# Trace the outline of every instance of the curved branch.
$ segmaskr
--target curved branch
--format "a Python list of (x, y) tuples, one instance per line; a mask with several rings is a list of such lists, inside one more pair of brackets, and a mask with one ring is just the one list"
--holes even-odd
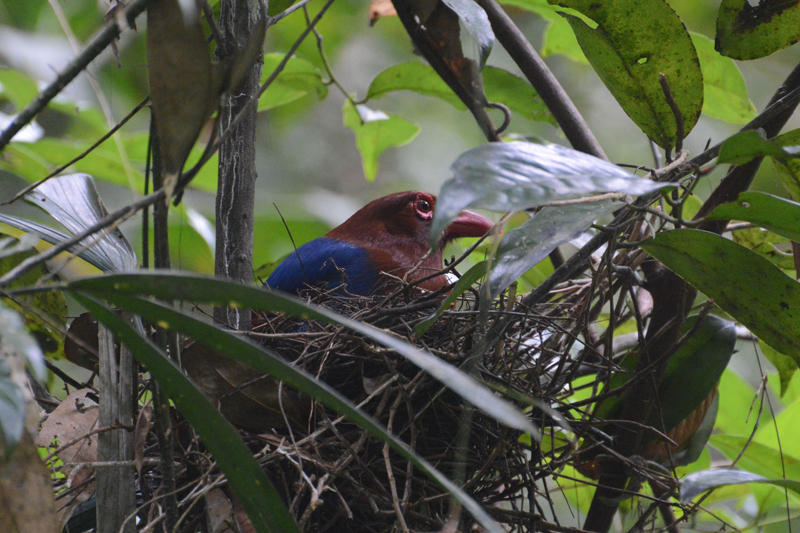
[(496, 37), (506, 50), (541, 97), (564, 132), (567, 138), (575, 149), (602, 159), (608, 160), (599, 143), (561, 85), (535, 50), (512, 20), (495, 0), (475, 0), (487, 14)]
[[(88, 45), (81, 54), (74, 59), (61, 74), (22, 110), (6, 129), (0, 133), (0, 152), (10, 142), (12, 138), (40, 112), (71, 82), (108, 46), (119, 36), (123, 28), (119, 26), (117, 18), (102, 30)], [(149, 0), (133, 0), (124, 14), (127, 25), (132, 26), (136, 17), (143, 12)]]

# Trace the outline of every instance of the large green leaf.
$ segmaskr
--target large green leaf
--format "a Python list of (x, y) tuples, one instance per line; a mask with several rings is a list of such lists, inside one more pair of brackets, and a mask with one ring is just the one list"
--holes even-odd
[(724, 142), (720, 150), (717, 162), (720, 164), (727, 163), (734, 165), (743, 165), (756, 158), (769, 156), (780, 161), (788, 160), (796, 151), (792, 148), (782, 148), (773, 140), (766, 140), (763, 130), (746, 130), (733, 135)]
[(800, 285), (763, 257), (731, 241), (712, 233), (695, 230), (674, 230), (659, 234), (656, 238), (642, 243), (644, 249), (681, 277), (714, 300), (716, 304), (747, 327), (756, 335), (779, 351), (788, 355), (800, 353)]
[(594, 194), (614, 192), (635, 195), (643, 194), (670, 185), (657, 183), (637, 176), (607, 161), (556, 144), (544, 145), (522, 142), (484, 144), (461, 155), (452, 166), (454, 177), (444, 183), (437, 199), (436, 210), (429, 238), (435, 243), (444, 230), (466, 208), (475, 207), (501, 211), (521, 210), (539, 206), (550, 202), (571, 199)]
[(697, 53), (703, 75), (704, 95), (702, 112), (706, 115), (735, 124), (745, 124), (757, 116), (756, 108), (749, 97), (746, 85), (741, 73), (732, 59), (721, 56), (714, 48), (714, 41), (702, 35), (695, 33), (690, 34)]
[(762, 192), (749, 191), (740, 193), (736, 201), (719, 205), (707, 218), (711, 220), (737, 220), (749, 222), (767, 229), (792, 241), (800, 242), (800, 203)]
[(723, 55), (741, 60), (757, 59), (766, 56), (791, 45), (800, 40), (800, 5), (795, 1), (765, 0), (754, 5), (746, 0), (723, 0), (719, 10), (716, 28), (716, 47)]
[(242, 504), (253, 524), (259, 532), (286, 532), (297, 531), (296, 525), (286, 509), (272, 483), (263, 471), (235, 430), (209, 401), (189, 380), (170, 358), (149, 339), (140, 333), (103, 303), (86, 293), (73, 292), (74, 297), (129, 348), (165, 390), (178, 409), (199, 434), (221, 469), (225, 474), (234, 492)]
[(578, 17), (565, 14), (587, 58), (599, 76), (623, 109), (642, 131), (662, 147), (669, 148), (675, 145), (677, 127), (673, 112), (666, 100), (660, 80), (660, 74), (665, 75), (684, 123), (684, 135), (688, 134), (697, 122), (703, 105), (703, 84), (700, 66), (694, 46), (684, 25), (672, 8), (664, 0), (623, 0), (600, 2), (593, 0), (551, 0), (551, 3), (575, 9), (593, 21), (598, 26), (592, 27)]
[(70, 289), (74, 289), (133, 296), (154, 296), (166, 301), (183, 300), (208, 303), (217, 306), (234, 306), (272, 312), (279, 312), (306, 319), (314, 319), (341, 325), (366, 336), (400, 354), (463, 397), (467, 401), (489, 414), (505, 425), (536, 434), (537, 430), (520, 410), (495, 396), (491, 391), (451, 365), (432, 355), (415, 348), (405, 341), (364, 323), (341, 316), (325, 308), (313, 305), (283, 292), (245, 286), (214, 278), (186, 273), (160, 273), (156, 274), (122, 274), (78, 280), (69, 284)]
[[(485, 527), (491, 531), (501, 531), (484, 510), (461, 489), (411, 449), (332, 388), (276, 355), (229, 332), (199, 320), (173, 307), (129, 296), (132, 292), (146, 292), (135, 290), (142, 288), (135, 278), (140, 276), (113, 276), (78, 282), (72, 285), (86, 290), (88, 283), (93, 292), (129, 311), (169, 328), (189, 335), (197, 341), (290, 385), (345, 415), (379, 438), (386, 442), (428, 476), (447, 490)], [(217, 302), (232, 303), (212, 288), (225, 289), (219, 283), (246, 291), (232, 290), (228, 296), (243, 305), (248, 305), (248, 300), (265, 302), (271, 299), (255, 298), (247, 292), (259, 292), (259, 290), (205, 278), (206, 287), (212, 286), (209, 297)], [(110, 293), (97, 289), (110, 288), (104, 281), (110, 278), (119, 280), (111, 284), (119, 288)], [(298, 299), (283, 308), (302, 308), (306, 305)], [(194, 282), (189, 278), (190, 291), (197, 291), (196, 282), (204, 278), (193, 277)], [(310, 308), (305, 308), (310, 318), (324, 318)], [(274, 300), (269, 308), (275, 311)], [(178, 276), (166, 276), (174, 281)], [(93, 284), (93, 280), (100, 280), (100, 284)], [(188, 420), (194, 425), (194, 421), (187, 416)], [(162, 291), (166, 288), (160, 285)], [(156, 293), (160, 292), (156, 286)]]
[(405, 145), (413, 140), (420, 132), (419, 126), (404, 119), (397, 115), (389, 115), (380, 111), (374, 111), (361, 104), (355, 106), (350, 100), (346, 100), (343, 109), (344, 125), (355, 133), (357, 147), (361, 155), (365, 176), (369, 181), (373, 181), (377, 175), (379, 158), (387, 148)]
[[(663, 379), (657, 390), (662, 409), (652, 412), (647, 422), (649, 426), (669, 431), (691, 415), (703, 402), (718, 383), (733, 353), (736, 340), (735, 324), (709, 314), (697, 331), (671, 356)], [(602, 403), (595, 414), (601, 419), (612, 419), (616, 418), (622, 405), (622, 397), (612, 397)], [(612, 379), (612, 388), (620, 387), (630, 379), (630, 374), (618, 373)], [(688, 319), (683, 329), (683, 333), (688, 333), (699, 318), (694, 316)], [(625, 368), (635, 369), (636, 357), (628, 357), (625, 362)]]
[[(776, 448), (752, 441), (749, 436), (739, 436), (718, 434), (711, 437), (709, 443), (731, 460), (738, 459), (737, 466), (749, 472), (761, 475), (770, 478), (779, 478), (800, 479), (800, 460)], [(769, 429), (774, 432), (774, 427)]]
[[(460, 110), (467, 109), (464, 104), (430, 66), (417, 61), (412, 61), (391, 66), (373, 78), (365, 100), (377, 99), (392, 91), (407, 90), (442, 99)], [(483, 80), (486, 96), (489, 101), (501, 103), (529, 119), (554, 123), (554, 119), (537, 93), (525, 80), (501, 68), (488, 66), (483, 69)]]

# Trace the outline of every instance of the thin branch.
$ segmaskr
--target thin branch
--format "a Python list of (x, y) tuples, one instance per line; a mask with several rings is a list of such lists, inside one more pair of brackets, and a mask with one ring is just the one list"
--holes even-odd
[(475, 0), (487, 13), (496, 37), (516, 63), (547, 106), (564, 132), (567, 138), (575, 149), (606, 160), (608, 159), (599, 143), (561, 85), (516, 25), (495, 0)]
[(72, 165), (86, 157), (95, 149), (109, 138), (115, 133), (131, 119), (144, 107), (149, 103), (150, 97), (148, 96), (139, 104), (125, 117), (90, 147), (70, 161), (59, 167), (44, 178), (28, 186), (18, 193), (10, 200), (0, 205), (7, 205), (13, 203), (37, 187), (60, 173)]
[(188, 171), (181, 175), (175, 190), (176, 202), (180, 199), (179, 193), (193, 179), (203, 166), (218, 150), (222, 143), (226, 140), (245, 118), (250, 107), (257, 104), (258, 100), (284, 69), (289, 60), (299, 47), (303, 41), (314, 28), (335, 0), (328, 0), (315, 17), (297, 39), (273, 72), (261, 86), (256, 98), (251, 99), (241, 110), (227, 128), (211, 146), (207, 148), (199, 161)]
[[(122, 30), (118, 23), (119, 19), (115, 19), (103, 29), (99, 35), (92, 40), (80, 55), (73, 60), (61, 74), (22, 110), (6, 129), (0, 133), (0, 151), (10, 142), (12, 138), (40, 112), (71, 82), (108, 46), (119, 36)], [(126, 11), (124, 16), (130, 26), (136, 17), (143, 12), (149, 0), (133, 0)]]
[(684, 133), (684, 120), (680, 109), (673, 95), (668, 81), (666, 77), (663, 73), (659, 73), (659, 79), (666, 101), (670, 108), (674, 116), (676, 124), (676, 143), (675, 148), (676, 152), (681, 152), (683, 145)]

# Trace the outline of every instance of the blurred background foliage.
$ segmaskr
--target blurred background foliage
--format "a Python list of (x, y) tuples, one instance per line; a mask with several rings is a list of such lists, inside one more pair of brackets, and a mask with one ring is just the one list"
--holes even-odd
[[(325, 233), (370, 200), (395, 191), (417, 189), (436, 193), (449, 175), (449, 166), (463, 152), (486, 141), (471, 115), (439, 99), (406, 91), (389, 93), (366, 104), (374, 110), (397, 115), (421, 127), (413, 141), (384, 152), (374, 181), (367, 181), (353, 132), (343, 125), (344, 94), (333, 85), (319, 49), (323, 49), (336, 83), (357, 101), (363, 100), (374, 77), (393, 65), (419, 59), (397, 17), (381, 18), (371, 28), (366, 0), (338, 0), (318, 26), (321, 41), (310, 35), (297, 51), (297, 69), (275, 87), (274, 106), (260, 113), (257, 140), (257, 185), (254, 266), (257, 277), (266, 278), (272, 264), (292, 251), (292, 243), (277, 210), (282, 214), (297, 246)], [(6, 201), (29, 183), (42, 178), (95, 142), (148, 94), (144, 27), (124, 33), (119, 45), (119, 67), (110, 51), (105, 52), (36, 119), (36, 124), (0, 155), (0, 202)], [(62, 68), (101, 25), (109, 6), (102, 0), (0, 0), (0, 120), (19, 111)], [(512, 0), (505, 6), (560, 80), (613, 162), (650, 166), (654, 165), (649, 142), (622, 110), (583, 58), (565, 22), (518, 6), (545, 4), (534, 0)], [(93, 174), (110, 211), (142, 194), (149, 116), (143, 111), (71, 170)], [(213, 231), (216, 158), (193, 183), (180, 206), (171, 213), (170, 239), (174, 268), (213, 273)], [(729, 438), (744, 438), (753, 431), (756, 417), (742, 415), (759, 409), (757, 391), (770, 364), (753, 356), (753, 341), (740, 341), (739, 349), (720, 386), (722, 400), (712, 445), (717, 459), (726, 453)], [(763, 107), (789, 70), (800, 61), (800, 48), (793, 46), (758, 61), (737, 62), (754, 108), (736, 123), (703, 116), (684, 144), (693, 155), (726, 138)], [(782, 490), (764, 486), (733, 486), (716, 491), (705, 503), (736, 527), (746, 528), (758, 523), (766, 531), (784, 531), (786, 498)], [(713, 39), (717, 2), (710, 0), (675, 0), (670, 3), (690, 30)], [(769, 379), (778, 425), (794, 435), (800, 415), (800, 381), (792, 380), (779, 400), (779, 380)], [(268, 30), (264, 54), (285, 53), (307, 23), (301, 9)], [(567, 145), (558, 128), (547, 122), (535, 122), (515, 113), (507, 134), (531, 136)], [(753, 188), (786, 196), (773, 164), (762, 165)], [(780, 459), (751, 447), (747, 452), (751, 470), (766, 474), (782, 464)], [(563, 484), (558, 488), (567, 500), (585, 511), (592, 494), (591, 486)], [(775, 429), (765, 408), (754, 441), (775, 451)], [(3, 208), (8, 213), (41, 220), (45, 215), (19, 202)], [(497, 45), (487, 63), (515, 72), (515, 65)], [(524, 276), (531, 287), (545, 278), (552, 268), (547, 260)], [(722, 177), (721, 169), (702, 179), (696, 194), (705, 197)], [(122, 226), (134, 246), (140, 247), (141, 224), (134, 220)], [(97, 271), (75, 260), (61, 274), (70, 277)], [(707, 469), (712, 459), (707, 449), (701, 460), (680, 472)], [(800, 458), (800, 441), (791, 438), (782, 451)], [(309, 11), (316, 14), (324, 0), (311, 1)], [(790, 508), (800, 509), (800, 501), (789, 492)], [(785, 129), (800, 128), (800, 119), (795, 115)]]

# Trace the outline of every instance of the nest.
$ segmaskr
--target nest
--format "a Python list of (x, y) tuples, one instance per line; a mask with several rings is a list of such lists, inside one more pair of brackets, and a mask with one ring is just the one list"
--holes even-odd
[[(597, 458), (614, 454), (610, 446), (598, 437), (608, 423), (592, 416), (593, 404), (615, 392), (603, 392), (603, 385), (612, 371), (620, 371), (615, 359), (602, 356), (603, 347), (610, 353), (612, 331), (598, 335), (591, 326), (606, 306), (609, 282), (601, 272), (592, 279), (573, 280), (556, 287), (549, 302), (529, 309), (522, 298), (506, 293), (486, 304), (477, 285), (465, 293), (420, 337), (413, 330), (441, 306), (442, 294), (423, 294), (408, 287), (389, 297), (362, 298), (310, 291), (305, 298), (393, 334), (457, 366), (470, 369), (476, 377), (512, 398), (542, 430), (542, 442), (502, 425), (392, 351), (343, 327), (273, 315), (256, 317), (253, 339), (330, 385), (395, 434), (427, 462), (458, 483), (509, 531), (562, 530), (553, 507), (553, 479), (563, 478), (565, 466), (572, 463), (589, 476)], [(301, 531), (325, 532), (440, 531), (447, 526), (462, 531), (478, 530), (473, 517), (459, 510), (446, 491), (377, 438), (318, 403), (247, 367), (197, 345), (188, 345), (182, 353), (186, 370), (237, 427), (279, 492)], [(194, 531), (212, 515), (235, 514), (237, 504), (223, 476), (189, 426), (176, 420), (177, 495), (182, 516), (179, 531)], [(141, 491), (140, 524), (154, 525), (165, 515), (157, 502), (165, 490), (161, 478), (156, 437), (149, 433), (139, 485)], [(670, 488), (671, 477), (641, 461), (621, 458), (637, 477)], [(614, 301), (615, 323), (635, 318), (625, 307), (627, 295)], [(488, 331), (503, 332), (488, 348), (482, 343)], [(566, 433), (562, 416), (568, 418), (573, 434)], [(243, 510), (236, 514), (241, 525), (248, 522)], [(480, 353), (479, 360), (466, 361), (469, 353)], [(591, 433), (579, 450), (574, 443)]]
[[(499, 521), (516, 531), (532, 531), (544, 514), (536, 498), (548, 496), (544, 479), (571, 458), (571, 447), (553, 420), (542, 411), (520, 403), (550, 436), (546, 454), (534, 440), (498, 423), (396, 353), (341, 327), (277, 316), (261, 316), (252, 334), (257, 340), (343, 393), (448, 477), (464, 480), (463, 487)], [(464, 532), (474, 525), (472, 517), (456, 511), (447, 493), (378, 439), (322, 406), (277, 386), (270, 378), (247, 374), (243, 367), (236, 386), (216, 395), (225, 415), (249, 429), (241, 431), (303, 531), (385, 532), (390, 530), (439, 531), (450, 519)], [(444, 313), (422, 337), (415, 336), (414, 327), (432, 315), (442, 298), (399, 291), (394, 298), (340, 298), (329, 293), (308, 292), (305, 297), (406, 339), (456, 366), (464, 365), (466, 357), (480, 341), (486, 328), (513, 317), (514, 326), (482, 356), (475, 369), (480, 379), (509, 391), (513, 397), (538, 398), (543, 406), (560, 403), (565, 400), (564, 384), (570, 382), (586, 358), (568, 356), (582, 328), (576, 318), (587, 284), (579, 283), (568, 286), (557, 302), (530, 310), (504, 294), (481, 314), (478, 304), (480, 287), (475, 287)], [(253, 403), (266, 404), (274, 416), (269, 430), (253, 428)]]

